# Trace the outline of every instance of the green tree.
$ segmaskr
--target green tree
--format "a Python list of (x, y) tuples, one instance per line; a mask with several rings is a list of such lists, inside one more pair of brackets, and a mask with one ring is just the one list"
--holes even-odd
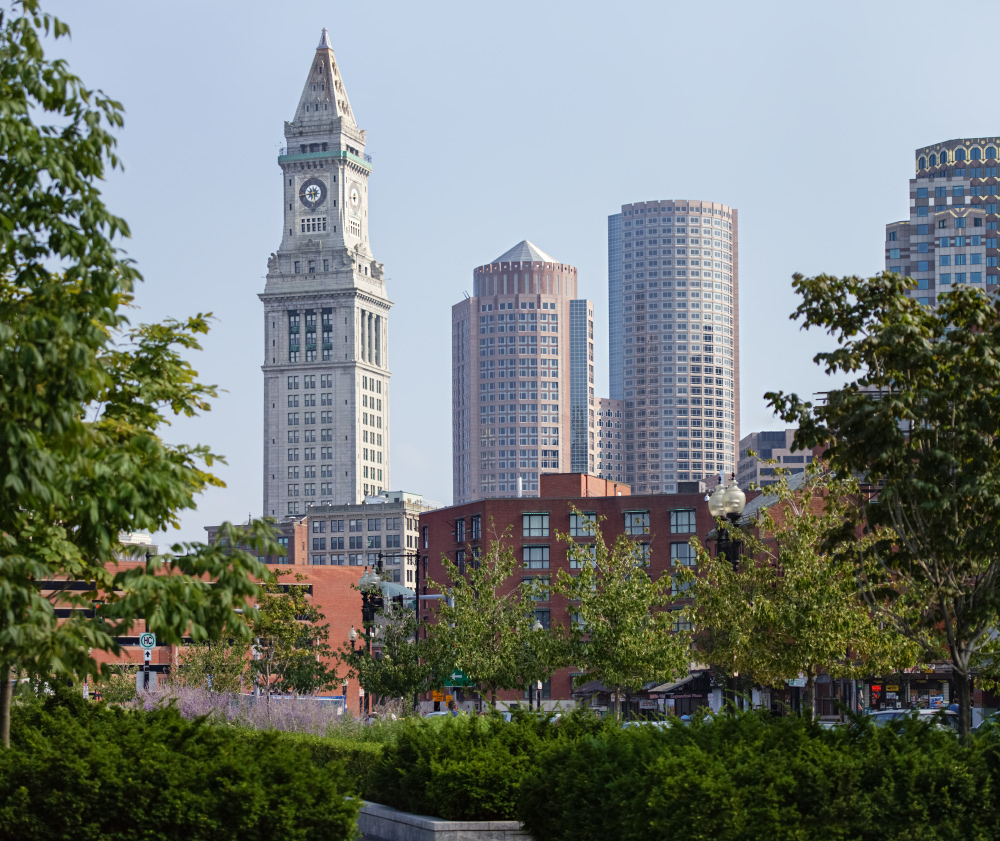
[(323, 623), (325, 616), (307, 596), (306, 587), (300, 583), (306, 579), (302, 575), (279, 571), (275, 581), (264, 583), (255, 615), (248, 621), (254, 640), (254, 652), (249, 666), (253, 682), (265, 697), (265, 703), (270, 714), (270, 698), (273, 693), (312, 694), (332, 686), (337, 678), (335, 670), (328, 664), (334, 653), (328, 642), (329, 626)]
[(570, 661), (614, 691), (616, 718), (620, 715), (622, 690), (635, 691), (648, 681), (665, 680), (687, 672), (690, 664), (690, 633), (675, 628), (677, 616), (670, 609), (674, 596), (674, 579), (666, 572), (655, 579), (650, 571), (651, 550), (645, 551), (642, 542), (621, 533), (610, 547), (604, 539), (599, 521), (590, 521), (593, 544), (579, 543), (568, 535), (558, 535), (567, 545), (567, 555), (577, 571), (573, 576), (560, 569), (554, 589), (570, 602), (571, 620), (565, 631)]
[[(235, 609), (251, 602), (267, 569), (244, 550), (227, 554), (217, 547), (185, 543), (144, 563), (114, 565), (120, 532), (160, 531), (178, 525), (178, 512), (192, 507), (203, 488), (223, 484), (208, 471), (217, 457), (205, 447), (167, 444), (157, 434), (171, 415), (191, 416), (207, 409), (215, 388), (202, 384), (182, 354), (199, 348), (198, 337), (207, 331), (208, 315), (132, 327), (126, 317), (140, 274), (113, 242), (129, 233), (125, 222), (108, 211), (96, 186), (118, 162), (112, 130), (122, 125), (121, 104), (85, 87), (62, 60), (46, 60), (41, 42), (43, 32), (58, 38), (68, 35), (67, 25), (40, 10), (37, 0), (21, 0), (0, 14), (0, 735), (9, 746), (10, 674), (83, 674), (99, 672), (92, 652), (117, 651), (115, 639), (142, 618), (164, 644), (249, 633)], [(266, 552), (277, 552), (270, 527), (258, 522), (240, 539)], [(45, 583), (61, 579), (89, 582), (88, 591), (58, 590)], [(77, 608), (68, 619), (57, 619), (55, 606)]]
[(193, 687), (206, 688), (219, 693), (239, 693), (243, 691), (244, 681), (248, 674), (251, 649), (250, 641), (233, 639), (197, 643), (183, 648), (180, 657), (180, 667), (176, 678), (179, 682)]
[(878, 563), (859, 565), (859, 578), (876, 615), (918, 644), (928, 659), (950, 659), (958, 698), (961, 735), (967, 739), (971, 726), (970, 676), (974, 667), (996, 647), (995, 632), (1000, 616), (1000, 400), (1000, 301), (970, 286), (939, 296), (936, 310), (926, 307), (906, 295), (916, 282), (887, 272), (870, 279), (795, 276), (794, 287), (803, 300), (792, 317), (808, 328), (818, 327), (834, 337), (837, 347), (814, 358), (829, 373), (848, 377), (846, 385), (829, 391), (818, 405), (777, 391), (765, 395), (784, 421), (798, 425), (795, 447), (826, 446), (830, 467), (840, 478), (859, 473), (878, 490), (844, 526), (846, 536), (861, 524), (870, 532), (890, 527), (894, 538), (873, 543), (868, 554)]
[(425, 641), (416, 639), (417, 621), (413, 611), (388, 600), (376, 618), (374, 643), (378, 650), (377, 656), (370, 656), (363, 644), (359, 652), (346, 640), (336, 652), (336, 658), (346, 669), (348, 676), (359, 681), (366, 692), (381, 698), (406, 700), (431, 688), (432, 682), (430, 665), (421, 654), (426, 647)]
[[(546, 633), (534, 631), (536, 601), (544, 595), (548, 582), (528, 578), (516, 580), (523, 567), (515, 558), (508, 531), (490, 542), (489, 548), (480, 556), (466, 562), (464, 572), (445, 554), (442, 559), (448, 578), (448, 583), (428, 582), (429, 586), (451, 596), (438, 603), (435, 623), (428, 626), (428, 655), (432, 670), (438, 682), (455, 668), (461, 670), (495, 708), (497, 690), (523, 689), (531, 682), (547, 678), (561, 665), (559, 646), (545, 644), (554, 638)], [(534, 658), (525, 657), (526, 648), (536, 653)]]
[(742, 555), (735, 571), (729, 559), (712, 555), (696, 542), (698, 574), (686, 569), (684, 578), (691, 582), (694, 602), (689, 614), (698, 630), (696, 640), (700, 658), (729, 674), (747, 675), (761, 685), (778, 686), (805, 673), (806, 681), (803, 707), (810, 718), (815, 708), (815, 680), (821, 668), (834, 677), (858, 676), (914, 665), (915, 649), (874, 615), (857, 584), (855, 562), (873, 538), (852, 539), (850, 547), (828, 541), (831, 535), (841, 535), (844, 520), (853, 520), (853, 510), (862, 498), (856, 478), (834, 479), (816, 461), (792, 481), (778, 468), (779, 482), (767, 488), (768, 504), (760, 507), (756, 518), (739, 528), (725, 522), (730, 538), (742, 543)]

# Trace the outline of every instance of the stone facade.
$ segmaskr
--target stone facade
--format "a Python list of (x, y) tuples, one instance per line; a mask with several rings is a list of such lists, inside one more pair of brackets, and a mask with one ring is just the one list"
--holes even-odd
[(624, 401), (606, 398), (599, 398), (597, 408), (597, 428), (596, 432), (597, 456), (596, 474), (605, 479), (620, 483), (625, 483), (624, 438)]
[[(735, 471), (740, 406), (738, 280), (738, 212), (725, 205), (706, 201), (678, 199), (627, 204), (609, 220), (609, 255), (621, 253), (621, 270), (609, 265), (609, 295), (621, 286), (621, 324), (609, 324), (612, 337), (621, 330), (620, 353), (611, 355), (612, 398), (621, 368), (622, 396), (625, 402), (625, 477), (637, 493), (676, 492), (679, 482), (695, 481), (720, 470)], [(620, 221), (621, 245), (614, 240)]]
[(373, 167), (365, 151), (366, 133), (357, 127), (334, 54), (324, 29), (293, 120), (285, 123), (286, 146), (277, 159), (282, 175), (284, 220), (281, 244), (269, 259), (265, 291), (259, 295), (265, 310), (264, 408), (264, 515), (278, 518), (302, 514), (316, 502), (357, 503), (389, 485), (389, 384), (387, 315), (391, 305), (386, 293), (383, 266), (375, 260), (369, 244), (368, 179)]
[(361, 504), (318, 504), (310, 506), (307, 517), (309, 542), (308, 563), (312, 565), (353, 566), (377, 566), (381, 555), (383, 570), (391, 580), (411, 588), (415, 587), (416, 556), (418, 545), (420, 514), (436, 509), (439, 505), (424, 499), (421, 495), (403, 491), (392, 491), (369, 497)]

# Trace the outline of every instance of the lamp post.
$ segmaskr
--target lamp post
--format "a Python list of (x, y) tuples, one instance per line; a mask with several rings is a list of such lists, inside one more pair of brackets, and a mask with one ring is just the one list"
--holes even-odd
[[(384, 599), (381, 587), (381, 577), (374, 567), (370, 568), (366, 566), (364, 572), (358, 582), (362, 597), (362, 615), (363, 629), (365, 636), (365, 644), (363, 649), (369, 658), (372, 654), (372, 632), (377, 614), (383, 609)], [(368, 711), (371, 712), (371, 699), (370, 694), (366, 692)]]
[[(349, 633), (349, 639), (355, 658), (360, 655), (355, 646), (358, 638), (358, 634), (353, 624)], [(360, 669), (359, 672), (359, 717), (363, 716), (364, 712), (363, 704), (364, 698), (364, 692), (360, 685)], [(345, 682), (345, 708), (346, 710), (347, 700), (346, 696), (347, 690), (347, 684)]]
[[(746, 501), (745, 493), (740, 489), (733, 473), (729, 485), (725, 486), (725, 475), (720, 470), (720, 481), (714, 493), (707, 500), (710, 513), (719, 523), (716, 533), (717, 555), (722, 555), (730, 562), (733, 573), (737, 573), (742, 550), (742, 542), (733, 538), (728, 528), (736, 526), (745, 509)], [(729, 703), (735, 708), (735, 685), (734, 676), (727, 671), (726, 680)], [(729, 527), (722, 523), (723, 519), (728, 520)]]

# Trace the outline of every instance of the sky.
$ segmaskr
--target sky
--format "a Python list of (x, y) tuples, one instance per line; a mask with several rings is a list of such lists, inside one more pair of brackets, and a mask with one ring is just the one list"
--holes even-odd
[[(72, 39), (48, 43), (49, 55), (65, 57), (84, 82), (122, 102), (127, 116), (118, 142), (125, 169), (109, 175), (103, 191), (110, 209), (130, 222), (132, 237), (122, 245), (144, 274), (135, 320), (149, 321), (211, 311), (215, 320), (202, 352), (191, 357), (202, 379), (222, 389), (209, 414), (174, 422), (163, 437), (176, 442), (203, 443), (227, 459), (216, 471), (227, 487), (209, 490), (160, 543), (204, 539), (203, 527), (262, 513), (262, 292), (267, 258), (279, 245), (282, 222), (281, 174), (276, 159), (285, 121), (292, 117), (323, 27), (328, 29), (357, 122), (366, 132), (375, 167), (369, 184), (370, 246), (385, 268), (390, 299), (391, 485), (451, 503), (450, 309), (471, 287), (472, 271), (524, 239), (579, 269), (579, 294), (595, 301), (597, 394), (607, 395), (607, 218), (625, 203), (678, 197), (719, 201), (739, 209), (741, 434), (780, 427), (762, 396), (772, 389), (811, 395), (832, 385), (811, 358), (831, 345), (825, 336), (803, 332), (788, 318), (798, 304), (790, 284), (794, 272), (870, 275), (883, 269), (885, 223), (908, 217), (908, 183), (917, 147), (953, 138), (1000, 134), (1000, 122), (981, 116), (990, 94), (965, 71), (930, 60), (928, 21), (938, 18), (940, 3), (616, 2), (403, 3), (259, 2), (255, 0), (157, 3), (51, 0), (44, 7), (71, 25)], [(1000, 5), (979, 6), (977, 29), (990, 32), (1000, 21)]]

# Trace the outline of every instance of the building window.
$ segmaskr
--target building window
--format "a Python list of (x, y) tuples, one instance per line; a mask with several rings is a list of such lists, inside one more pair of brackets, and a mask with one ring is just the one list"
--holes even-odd
[(454, 532), (455, 536), (455, 541), (458, 543), (464, 543), (466, 538), (465, 520), (464, 518), (456, 520)]
[(549, 536), (549, 513), (527, 513), (522, 515), (523, 537), (542, 537)]
[(688, 543), (680, 543), (676, 542), (671, 544), (671, 563), (676, 566), (677, 565), (691, 566), (695, 565), (695, 555), (694, 548)]
[(481, 540), (481, 515), (476, 514), (471, 517), (471, 540)]
[(677, 534), (682, 533), (694, 533), (696, 530), (695, 511), (692, 509), (676, 510), (670, 512), (671, 533)]
[(570, 556), (570, 560), (569, 565), (570, 569), (580, 569), (588, 566), (592, 567), (596, 560), (596, 544), (579, 544), (575, 547), (575, 551)]
[(644, 535), (649, 533), (649, 511), (634, 511), (632, 512), (625, 512), (625, 532), (629, 535)]
[(523, 557), (524, 567), (530, 569), (549, 569), (549, 546), (536, 546), (532, 545), (523, 547)]
[(596, 512), (584, 512), (570, 514), (570, 535), (573, 537), (588, 537), (594, 535), (596, 531)]

